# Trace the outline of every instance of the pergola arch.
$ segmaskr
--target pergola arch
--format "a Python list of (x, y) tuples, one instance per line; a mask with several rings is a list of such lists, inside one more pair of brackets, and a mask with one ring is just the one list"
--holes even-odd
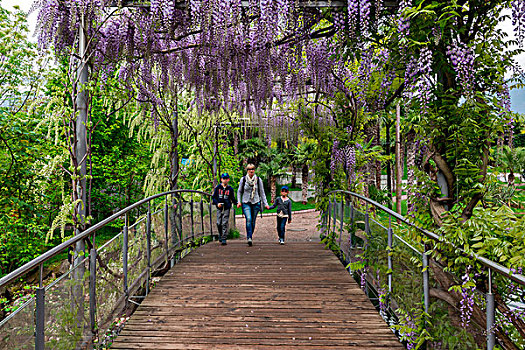
[[(77, 90), (76, 107), (78, 111), (76, 120), (75, 139), (75, 163), (79, 169), (79, 177), (74, 190), (77, 194), (74, 199), (79, 199), (81, 203), (86, 203), (86, 167), (85, 160), (88, 156), (87, 138), (87, 130), (85, 126), (88, 120), (88, 112), (89, 98), (83, 88), (89, 84), (89, 75), (90, 65), (94, 58), (93, 47), (93, 41), (86, 32), (88, 27), (85, 22), (79, 27), (76, 47), (79, 51), (70, 53), (78, 57)], [(349, 6), (347, 0), (330, 0), (326, 1), (314, 0), (290, 0), (290, 4), (295, 8), (318, 10), (327, 9), (344, 9)], [(178, 155), (176, 150), (178, 130), (177, 116), (173, 115), (167, 122), (174, 140), (173, 145), (174, 149), (171, 156), (172, 160), (171, 190), (176, 189), (178, 171)], [(135, 8), (150, 11), (151, 1), (129, 0), (114, 0), (106, 3), (106, 6), (118, 8)], [(392, 12), (399, 6), (399, 1), (392, 0), (377, 2), (377, 4), (381, 4), (382, 8)], [(319, 32), (310, 33), (307, 40), (334, 35), (335, 32), (323, 30)], [(83, 226), (86, 213), (82, 205), (77, 205), (79, 223)], [(184, 10), (188, 9), (189, 0), (176, 0), (175, 4), (176, 8)], [(258, 1), (241, 0), (239, 4), (243, 7), (248, 8), (254, 4), (258, 4)], [(155, 55), (171, 54), (169, 49), (165, 53), (155, 51)], [(125, 59), (117, 58), (115, 62), (124, 62)], [(376, 2), (371, 2), (374, 7)], [(304, 41), (304, 36), (299, 39)], [(291, 44), (295, 41), (292, 37)], [(83, 15), (81, 20), (85, 21)], [(191, 46), (188, 50), (194, 49)], [(83, 246), (77, 249), (82, 250)]]

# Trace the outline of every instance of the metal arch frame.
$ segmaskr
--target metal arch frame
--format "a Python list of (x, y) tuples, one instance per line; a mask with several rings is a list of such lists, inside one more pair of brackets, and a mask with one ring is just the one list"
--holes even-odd
[[(297, 4), (297, 6), (305, 7), (310, 8), (343, 8), (348, 6), (348, 2), (345, 0), (300, 0)], [(150, 1), (131, 0), (114, 0), (112, 4), (113, 7), (150, 7)], [(389, 8), (396, 8), (400, 1), (392, 0), (385, 0), (383, 6)], [(183, 0), (179, 0), (176, 4), (176, 8), (186, 8), (187, 1)], [(249, 0), (242, 0), (241, 6), (245, 7), (249, 6)]]

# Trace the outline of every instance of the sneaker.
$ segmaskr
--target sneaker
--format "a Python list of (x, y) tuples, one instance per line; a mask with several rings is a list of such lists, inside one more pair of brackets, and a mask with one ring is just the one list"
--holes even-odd
[(248, 238), (248, 245), (251, 246), (252, 246), (253, 242), (252, 243), (252, 238)]
[(282, 246), (283, 245), (285, 244), (284, 239), (280, 239), (279, 242)]
[(227, 241), (226, 240), (222, 240), (221, 243), (222, 247), (223, 246), (227, 245)]

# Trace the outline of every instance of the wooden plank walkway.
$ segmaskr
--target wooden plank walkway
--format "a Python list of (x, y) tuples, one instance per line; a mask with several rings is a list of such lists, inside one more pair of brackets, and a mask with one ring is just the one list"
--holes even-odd
[(362, 291), (333, 254), (318, 243), (290, 243), (282, 247), (276, 243), (257, 243), (251, 248), (243, 242), (235, 241), (224, 247), (211, 243), (190, 254), (164, 276), (132, 316), (114, 343), (111, 349), (345, 349), (404, 349)]

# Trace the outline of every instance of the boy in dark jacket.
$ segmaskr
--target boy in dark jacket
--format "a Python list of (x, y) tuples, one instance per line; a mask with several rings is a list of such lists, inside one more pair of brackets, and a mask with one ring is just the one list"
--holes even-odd
[(274, 204), (269, 208), (272, 209), (277, 208), (277, 229), (279, 237), (279, 242), (282, 246), (284, 244), (286, 223), (288, 222), (291, 223), (292, 219), (291, 201), (288, 197), (289, 189), (286, 185), (281, 188), (281, 196), (276, 199)]
[(236, 205), (237, 204), (237, 200), (235, 196), (233, 188), (228, 184), (230, 180), (229, 174), (225, 173), (221, 175), (221, 183), (216, 187), (212, 196), (213, 203), (217, 208), (217, 224), (219, 235), (219, 240), (222, 245), (226, 245), (226, 242), (229, 230), (229, 222), (230, 212), (232, 207), (232, 203)]

